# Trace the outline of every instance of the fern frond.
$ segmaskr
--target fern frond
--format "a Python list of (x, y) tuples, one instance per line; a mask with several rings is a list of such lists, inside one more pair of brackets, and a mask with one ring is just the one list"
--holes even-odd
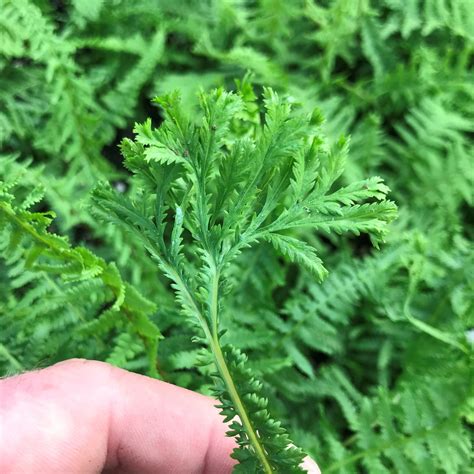
[(300, 264), (321, 280), (326, 276), (327, 272), (322, 263), (322, 261), (316, 254), (315, 249), (308, 245), (304, 242), (294, 238), (280, 234), (274, 233), (268, 233), (265, 237), (274, 247), (285, 255), (292, 261)]
[[(474, 317), (473, 238), (474, 168), (472, 164), (474, 11), (471, 0), (292, 1), (113, 1), (113, 8), (102, 0), (45, 1), (0, 0), (0, 202), (14, 214), (0, 212), (0, 373), (9, 374), (73, 357), (109, 360), (128, 369), (159, 376), (170, 382), (209, 395), (214, 379), (234, 413), (246, 412), (248, 421), (236, 433), (245, 443), (236, 455), (247, 460), (238, 469), (251, 472), (269, 463), (284, 472), (292, 469), (278, 462), (286, 455), (260, 434), (269, 429), (256, 408), (263, 397), (269, 416), (288, 428), (294, 443), (313, 457), (325, 472), (465, 472), (471, 461), (466, 453), (474, 406), (465, 390), (471, 380)], [(400, 209), (399, 218), (386, 230), (395, 213), (385, 181)], [(99, 204), (81, 205), (93, 187)], [(375, 244), (386, 241), (381, 251), (374, 252), (368, 238), (356, 234), (366, 232)], [(248, 377), (260, 381), (263, 387), (244, 385)], [(156, 346), (156, 322), (165, 338)], [(215, 87), (232, 88), (238, 92), (208, 91)], [(120, 169), (119, 142), (127, 170)], [(154, 93), (163, 97), (150, 105)]]
[[(18, 198), (21, 194), (15, 174), (4, 174), (12, 165), (11, 157), (2, 157), (0, 189), (0, 232), (4, 239), (2, 253), (10, 270), (12, 288), (21, 288), (37, 280), (39, 285), (27, 291), (17, 303), (15, 309), (16, 317), (26, 320), (37, 317), (44, 320), (44, 334), (63, 330), (65, 326), (75, 325), (81, 334), (82, 327), (102, 325), (103, 329), (112, 329), (110, 322), (103, 324), (110, 316), (116, 316), (115, 327), (121, 318), (144, 341), (149, 356), (151, 373), (156, 375), (156, 355), (157, 343), (161, 335), (155, 324), (150, 321), (149, 317), (157, 308), (143, 297), (132, 287), (123, 281), (115, 264), (106, 262), (83, 247), (72, 247), (66, 239), (47, 231), (55, 215), (50, 212), (33, 212), (28, 209), (41, 198), (41, 192), (38, 188), (31, 191), (18, 203)], [(92, 317), (97, 310), (97, 304), (109, 304), (109, 309), (95, 321), (84, 322)], [(71, 310), (75, 305), (76, 297), (89, 293), (84, 302), (84, 311), (78, 308)], [(19, 176), (26, 171), (19, 164), (12, 168), (17, 169)], [(87, 309), (93, 313), (87, 316)]]
[[(164, 108), (165, 120), (159, 129), (152, 129), (150, 120), (135, 127), (136, 141), (123, 141), (124, 162), (146, 188), (130, 201), (106, 187), (97, 188), (92, 197), (95, 212), (117, 224), (125, 226), (141, 240), (160, 269), (171, 281), (183, 313), (195, 328), (198, 342), (207, 345), (216, 367), (217, 393), (228, 421), (238, 416), (240, 421), (232, 421), (230, 434), (237, 436), (239, 447), (234, 454), (242, 472), (300, 472), (301, 451), (288, 447), (289, 436), (269, 415), (259, 384), (245, 367), (246, 357), (237, 350), (222, 345), (222, 303), (235, 260), (243, 250), (261, 240), (267, 240), (293, 260), (305, 266), (321, 278), (325, 271), (315, 249), (305, 242), (278, 232), (305, 226), (318, 230), (345, 232), (371, 232), (375, 242), (385, 231), (385, 224), (395, 216), (395, 205), (383, 200), (388, 189), (378, 177), (331, 193), (331, 189), (342, 172), (347, 148), (343, 141), (330, 153), (321, 152), (312, 117), (294, 113), (289, 103), (268, 88), (264, 93), (265, 123), (251, 136), (242, 131), (246, 123), (241, 120), (243, 103), (241, 96), (218, 90), (200, 96), (201, 115), (197, 118), (187, 116), (175, 93), (156, 100)], [(252, 160), (235, 175), (231, 171), (246, 149)], [(308, 169), (315, 173), (314, 179), (300, 178)], [(323, 209), (316, 207), (326, 199), (333, 201)], [(374, 199), (382, 202), (359, 204), (367, 199)], [(221, 177), (226, 177), (226, 188), (220, 182)]]
[[(355, 439), (360, 451), (344, 458), (327, 467), (326, 472), (343, 472), (343, 469), (350, 469), (353, 473), (352, 466), (362, 464), (369, 473), (390, 472), (394, 469), (405, 471), (428, 469), (455, 472), (467, 465), (469, 456), (469, 440), (465, 429), (459, 420), (458, 411), (465, 401), (466, 389), (462, 390), (453, 396), (456, 400), (452, 399), (447, 403), (444, 394), (436, 392), (418, 382), (416, 386), (403, 386), (395, 399), (388, 391), (381, 389), (372, 399), (362, 398), (352, 416), (355, 422), (351, 425), (356, 433)], [(440, 450), (440, 444), (452, 443), (456, 448), (445, 456), (446, 450)], [(438, 406), (435, 416), (429, 414), (434, 404)], [(437, 387), (438, 391), (445, 384), (441, 384)]]

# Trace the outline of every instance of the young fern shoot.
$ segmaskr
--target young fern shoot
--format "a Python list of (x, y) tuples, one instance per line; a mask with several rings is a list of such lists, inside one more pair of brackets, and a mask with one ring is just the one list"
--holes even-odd
[(238, 349), (222, 342), (225, 324), (221, 320), (221, 310), (231, 286), (229, 277), (232, 266), (242, 250), (266, 240), (278, 251), (322, 280), (327, 272), (315, 249), (299, 238), (304, 228), (325, 233), (368, 233), (375, 245), (384, 238), (387, 223), (396, 216), (396, 205), (385, 199), (388, 189), (379, 178), (372, 178), (334, 189), (334, 184), (342, 173), (348, 145), (342, 138), (332, 149), (326, 146), (319, 132), (317, 114), (310, 116), (294, 112), (290, 103), (268, 88), (264, 92), (265, 117), (261, 126), (247, 120), (249, 110), (256, 107), (238, 93), (229, 93), (219, 89), (200, 96), (200, 114), (192, 117), (186, 116), (176, 93), (155, 100), (164, 110), (164, 120), (160, 128), (153, 128), (150, 120), (135, 126), (135, 140), (124, 139), (121, 146), (127, 168), (133, 172), (134, 192), (131, 198), (120, 195), (103, 183), (93, 193), (94, 210), (101, 216), (127, 228), (139, 238), (161, 270), (170, 279), (185, 318), (196, 328), (196, 340), (208, 349), (209, 360), (215, 365), (215, 392), (220, 401), (220, 409), (230, 427), (229, 435), (236, 438), (238, 445), (232, 456), (239, 461), (235, 472), (291, 473), (304, 472), (300, 466), (304, 453), (292, 446), (286, 431), (268, 413), (266, 400), (261, 394), (262, 385), (246, 366), (246, 356)]

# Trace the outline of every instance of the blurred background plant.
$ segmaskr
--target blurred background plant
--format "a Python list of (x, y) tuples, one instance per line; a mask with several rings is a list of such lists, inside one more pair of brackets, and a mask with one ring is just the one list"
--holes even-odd
[[(198, 352), (191, 342), (191, 331), (181, 324), (168, 283), (158, 277), (143, 248), (119, 228), (98, 224), (86, 202), (89, 192), (102, 178), (111, 181), (120, 193), (134, 192), (128, 172), (122, 167), (118, 143), (149, 115), (157, 125), (162, 113), (151, 103), (151, 97), (178, 89), (189, 112), (197, 105), (197, 91), (218, 86), (239, 90), (251, 100), (266, 85), (289, 97), (296, 107), (308, 112), (318, 107), (325, 119), (322, 129), (331, 144), (343, 134), (352, 137), (343, 183), (379, 174), (391, 188), (400, 213), (380, 251), (373, 249), (367, 237), (304, 235), (319, 248), (330, 274), (322, 284), (263, 245), (242, 255), (233, 295), (225, 310), (232, 314), (228, 341), (248, 354), (251, 367), (264, 383), (264, 389), (297, 443), (316, 458), (325, 472), (469, 472), (474, 411), (473, 345), (474, 309), (474, 176), (473, 143), (474, 119), (474, 9), (471, 0), (336, 0), (332, 1), (230, 0), (215, 1), (99, 0), (50, 1), (0, 0), (0, 201), (18, 210), (14, 230), (5, 211), (0, 217), (0, 373), (4, 375), (74, 357), (98, 358), (208, 394), (210, 381), (205, 368), (197, 368)], [(49, 210), (58, 215), (52, 223), (38, 220), (33, 212)], [(54, 262), (38, 262), (34, 249), (40, 246)], [(257, 108), (246, 117), (250, 123), (261, 121)], [(41, 237), (47, 231), (66, 236), (58, 240)]]

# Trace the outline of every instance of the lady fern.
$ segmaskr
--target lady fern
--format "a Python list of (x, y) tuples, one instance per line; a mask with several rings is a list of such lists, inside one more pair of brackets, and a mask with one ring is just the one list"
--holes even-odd
[[(472, 459), (467, 447), (474, 420), (471, 385), (474, 316), (472, 187), (473, 9), (469, 0), (295, 1), (211, 2), (137, 0), (50, 2), (34, 0), (0, 0), (0, 154), (1, 203), (12, 212), (0, 216), (0, 376), (78, 356), (103, 360), (211, 395), (213, 382), (231, 418), (241, 423), (209, 348), (212, 333), (211, 301), (217, 272), (217, 341), (251, 424), (260, 405), (241, 391), (263, 393), (274, 418), (289, 430), (293, 441), (316, 459), (323, 472), (468, 472)], [(118, 199), (127, 226), (105, 226), (93, 216), (99, 207), (81, 205), (100, 180), (111, 184), (101, 190), (110, 202)], [(145, 122), (123, 147), (131, 173), (123, 169), (117, 144), (130, 135), (134, 119), (142, 123), (153, 111), (149, 98), (178, 89), (183, 100), (161, 99), (170, 114), (158, 131)], [(400, 215), (385, 235), (385, 221), (394, 210), (382, 200), (388, 189), (379, 179), (381, 175), (389, 184)], [(49, 242), (52, 233), (59, 237), (60, 254), (43, 246), (26, 230), (31, 227)], [(287, 98), (283, 101), (267, 91), (269, 109), (266, 121), (258, 99), (264, 84)], [(216, 87), (239, 91), (237, 95), (205, 95), (200, 113), (198, 91)], [(259, 462), (252, 448), (239, 451), (247, 470)], [(178, 286), (184, 310), (176, 304), (176, 274), (186, 284), (190, 297)], [(117, 270), (121, 281), (111, 287), (102, 278)], [(347, 147), (340, 134), (350, 135), (351, 152), (341, 174)], [(116, 304), (121, 287), (134, 302)], [(248, 446), (247, 432), (238, 426), (231, 429)], [(155, 326), (144, 329), (137, 322), (137, 312)], [(172, 263), (157, 271), (165, 254)], [(370, 241), (387, 241), (375, 252)], [(165, 114), (161, 111), (154, 120), (159, 125)], [(156, 347), (157, 326), (163, 336)], [(208, 339), (199, 320), (210, 329)]]
[[(0, 309), (0, 323), (2, 327), (3, 355), (7, 356), (13, 368), (17, 369), (38, 363), (42, 357), (54, 355), (60, 347), (68, 347), (70, 356), (78, 355), (77, 348), (70, 346), (75, 344), (80, 346), (107, 332), (121, 330), (125, 332), (117, 337), (118, 345), (111, 355), (111, 362), (117, 357), (124, 334), (132, 335), (140, 342), (139, 347), (147, 353), (151, 375), (156, 375), (156, 359), (157, 345), (161, 335), (155, 324), (150, 320), (150, 316), (156, 309), (153, 303), (142, 296), (134, 287), (123, 281), (115, 264), (106, 262), (84, 247), (72, 247), (67, 239), (47, 231), (54, 218), (54, 212), (33, 212), (29, 209), (43, 198), (42, 188), (25, 186), (28, 169), (16, 163), (13, 156), (0, 157), (0, 220), (1, 250), (14, 298), (10, 301), (6, 298)], [(31, 349), (24, 355), (22, 347), (30, 337)], [(91, 355), (105, 349), (100, 342)], [(71, 329), (75, 332), (72, 337), (63, 331)]]
[(368, 232), (376, 244), (383, 238), (387, 222), (394, 218), (396, 211), (394, 204), (384, 199), (388, 189), (377, 177), (334, 189), (334, 184), (342, 173), (348, 145), (342, 140), (332, 149), (325, 145), (313, 116), (293, 111), (289, 103), (268, 88), (264, 94), (265, 117), (261, 126), (249, 128), (242, 118), (249, 105), (240, 95), (217, 90), (200, 96), (200, 115), (190, 117), (182, 110), (177, 94), (157, 99), (166, 116), (159, 129), (153, 128), (150, 120), (135, 126), (135, 140), (125, 139), (121, 145), (126, 167), (133, 171), (138, 193), (129, 201), (103, 183), (93, 193), (93, 211), (126, 227), (140, 239), (162, 272), (170, 279), (183, 313), (195, 328), (197, 341), (206, 347), (216, 368), (216, 393), (221, 403), (220, 408), (240, 446), (232, 455), (241, 462), (239, 472), (300, 472), (301, 452), (289, 446), (289, 439), (282, 427), (268, 413), (266, 400), (261, 394), (261, 385), (246, 366), (247, 358), (240, 350), (222, 342), (225, 326), (221, 314), (229, 288), (229, 274), (242, 251), (266, 240), (279, 252), (306, 268), (318, 278), (323, 278), (326, 271), (314, 247), (299, 239), (295, 232), (304, 227), (324, 232)]

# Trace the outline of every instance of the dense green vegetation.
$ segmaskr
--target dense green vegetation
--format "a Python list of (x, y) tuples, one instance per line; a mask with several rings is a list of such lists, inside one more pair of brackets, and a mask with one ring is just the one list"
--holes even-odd
[(474, 10), (470, 1), (453, 0), (215, 1), (94, 0), (52, 1), (0, 0), (0, 376), (74, 357), (96, 358), (217, 397), (228, 420), (240, 415), (230, 426), (239, 443), (239, 472), (299, 472), (300, 449), (284, 449), (290, 441), (317, 459), (324, 473), (470, 472), (474, 414), (473, 345), (474, 335), (474, 155)]

